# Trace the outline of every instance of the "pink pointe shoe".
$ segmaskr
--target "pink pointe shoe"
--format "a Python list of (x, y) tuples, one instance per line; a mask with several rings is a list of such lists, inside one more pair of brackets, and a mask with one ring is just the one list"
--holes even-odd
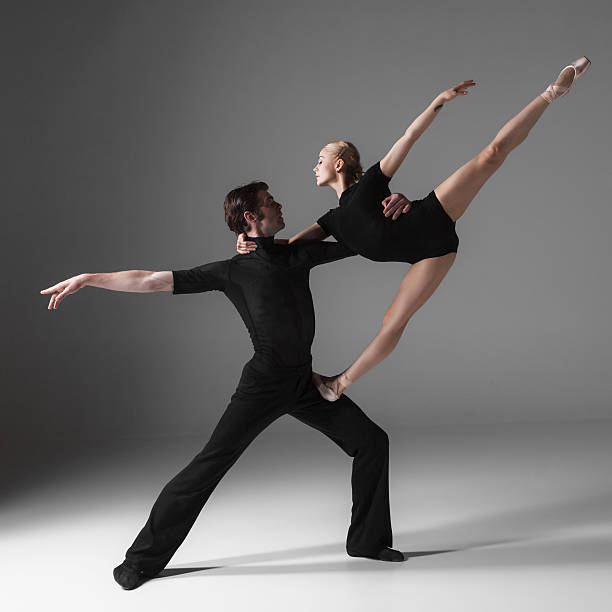
[[(559, 75), (555, 83), (551, 83), (541, 95), (549, 104), (554, 100), (567, 94), (574, 83), (578, 79), (586, 72), (591, 63), (589, 59), (584, 56), (582, 56), (564, 68)], [(557, 82), (562, 82), (567, 80), (567, 77), (572, 73), (562, 74), (569, 69), (573, 70), (573, 79), (565, 84), (557, 84)]]

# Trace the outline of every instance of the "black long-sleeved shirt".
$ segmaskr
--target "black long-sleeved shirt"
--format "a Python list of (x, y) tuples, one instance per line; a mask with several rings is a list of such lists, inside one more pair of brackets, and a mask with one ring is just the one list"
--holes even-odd
[(310, 351), (315, 331), (314, 309), (309, 284), (309, 272), (315, 266), (355, 255), (350, 249), (338, 243), (328, 242), (317, 242), (289, 245), (275, 245), (273, 237), (263, 238), (249, 238), (257, 243), (258, 247), (253, 253), (235, 256), (231, 259), (206, 264), (189, 269), (172, 271), (174, 283), (173, 294), (193, 293), (214, 290), (223, 291), (237, 309), (249, 332), (256, 356), (270, 364), (282, 367), (294, 367), (303, 365), (311, 359)]

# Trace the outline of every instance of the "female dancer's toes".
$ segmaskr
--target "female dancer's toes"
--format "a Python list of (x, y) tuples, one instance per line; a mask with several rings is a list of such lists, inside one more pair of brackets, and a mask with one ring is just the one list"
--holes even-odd
[(337, 390), (336, 378), (323, 376), (313, 371), (312, 378), (313, 383), (322, 397), (328, 401), (332, 402), (338, 400), (342, 393)]
[(549, 85), (545, 91), (541, 95), (549, 104), (554, 100), (567, 94), (575, 81), (583, 75), (591, 64), (590, 60), (584, 56), (579, 58), (563, 69), (555, 81)]

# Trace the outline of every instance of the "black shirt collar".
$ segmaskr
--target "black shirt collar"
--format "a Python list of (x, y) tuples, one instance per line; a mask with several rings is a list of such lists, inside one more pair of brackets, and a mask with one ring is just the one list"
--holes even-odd
[(274, 250), (275, 246), (274, 240), (274, 236), (270, 236), (268, 237), (247, 237), (247, 240), (255, 242), (258, 246), (258, 250), (261, 249), (266, 251), (270, 251)]

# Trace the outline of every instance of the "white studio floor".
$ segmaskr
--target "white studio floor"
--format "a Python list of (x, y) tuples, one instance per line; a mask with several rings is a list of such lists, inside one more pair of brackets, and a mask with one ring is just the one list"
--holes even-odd
[(530, 610), (559, 612), (609, 609), (612, 592), (612, 421), (420, 428), (389, 431), (391, 439), (391, 499), (395, 546), (412, 557), (403, 564), (390, 564), (346, 557), (343, 546), (350, 510), (350, 459), (316, 431), (284, 434), (273, 426), (258, 438), (220, 484), (187, 539), (168, 566), (167, 575), (130, 592), (122, 591), (110, 574), (141, 527), (159, 490), (203, 445), (205, 438), (155, 439), (93, 444), (80, 452), (80, 466), (73, 461), (45, 470), (30, 470), (13, 489), (0, 510), (2, 609), (12, 612), (47, 610), (89, 611), (199, 610), (300, 611), (423, 610), (480, 612)]

